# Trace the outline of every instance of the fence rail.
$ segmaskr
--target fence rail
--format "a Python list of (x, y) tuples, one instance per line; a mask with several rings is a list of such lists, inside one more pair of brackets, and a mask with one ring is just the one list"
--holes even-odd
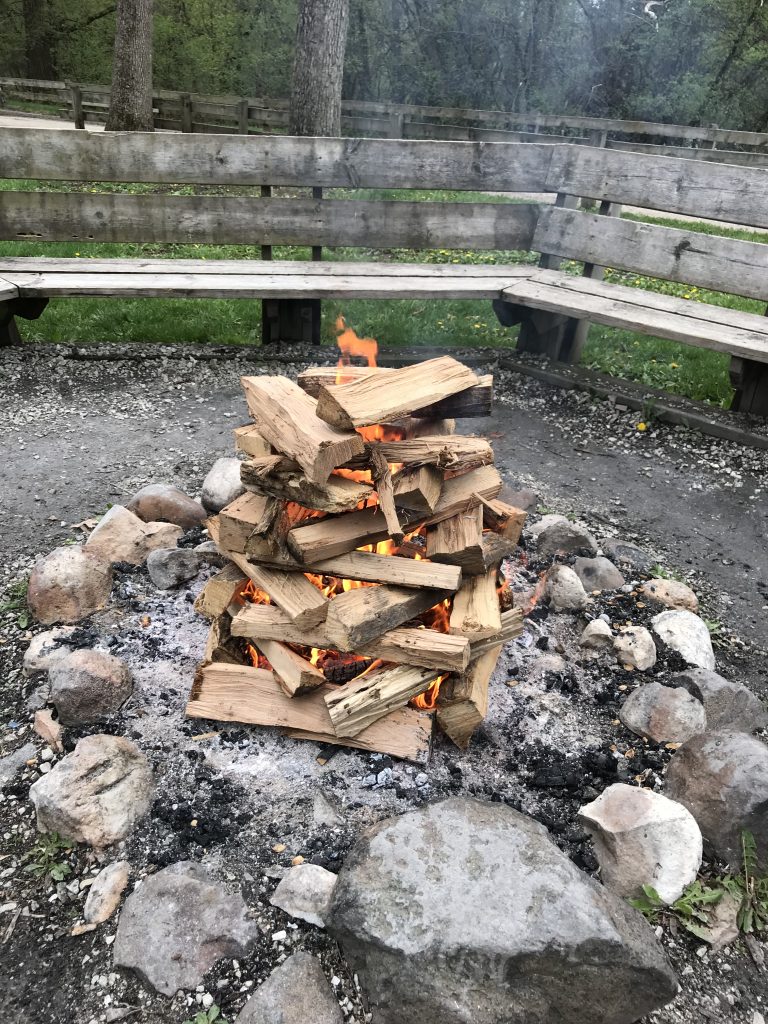
[[(768, 133), (641, 121), (538, 114), (523, 114), (505, 111), (351, 100), (342, 101), (342, 129), (346, 135), (410, 139), (577, 144), (649, 154), (768, 168)], [(157, 89), (152, 94), (156, 128), (188, 133), (223, 134), (284, 134), (288, 127), (288, 99), (280, 98), (205, 95)], [(6, 103), (13, 99), (57, 105), (57, 114), (72, 119), (78, 128), (105, 121), (111, 88), (107, 85), (0, 77), (0, 93)]]

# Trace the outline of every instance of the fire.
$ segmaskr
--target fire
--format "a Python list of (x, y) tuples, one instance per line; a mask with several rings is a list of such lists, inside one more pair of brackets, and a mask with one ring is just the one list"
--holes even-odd
[(343, 367), (351, 365), (351, 357), (361, 357), (366, 359), (368, 366), (373, 368), (377, 366), (376, 358), (378, 351), (378, 344), (376, 340), (371, 338), (360, 338), (353, 329), (347, 327), (344, 318), (340, 316), (336, 321), (337, 341), (340, 353), (336, 378), (336, 383), (344, 383), (351, 378), (343, 373)]
[(253, 604), (271, 604), (271, 598), (267, 593), (257, 588), (252, 580), (248, 580), (237, 595), (235, 599), (245, 603), (246, 601)]
[(546, 586), (546, 572), (542, 572), (535, 589), (529, 600), (527, 608), (524, 611), (524, 616), (530, 615), (534, 610), (542, 597)]
[(424, 625), (427, 627), (443, 633), (449, 633), (450, 621), (450, 616), (452, 609), (452, 600), (448, 598), (436, 605), (423, 614), (420, 618)]
[(412, 706), (422, 710), (433, 711), (437, 705), (440, 688), (443, 682), (447, 678), (447, 674), (439, 677), (433, 681), (425, 692), (417, 696), (410, 702)]

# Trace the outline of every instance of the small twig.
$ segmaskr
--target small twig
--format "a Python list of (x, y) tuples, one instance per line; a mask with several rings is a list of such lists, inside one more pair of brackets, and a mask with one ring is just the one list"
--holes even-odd
[(10, 922), (2, 938), (2, 944), (6, 944), (10, 939), (15, 929), (18, 920), (21, 914), (21, 908), (17, 909)]

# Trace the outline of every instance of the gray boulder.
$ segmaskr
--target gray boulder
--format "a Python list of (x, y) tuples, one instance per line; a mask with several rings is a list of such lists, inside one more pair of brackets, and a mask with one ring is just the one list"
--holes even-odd
[(147, 759), (135, 745), (125, 738), (107, 735), (92, 735), (80, 740), (72, 753), (68, 754), (30, 788), (30, 797), (36, 809), (38, 829), (44, 832), (57, 832), (65, 838), (102, 848), (125, 838), (149, 810), (153, 793), (152, 773)]
[(563, 514), (547, 513), (534, 523), (527, 523), (525, 528), (527, 533), (533, 541), (538, 541), (539, 536), (552, 525), (560, 523), (568, 523), (567, 518)]
[(317, 959), (308, 953), (300, 952), (290, 957), (272, 972), (270, 976), (255, 992), (236, 1019), (235, 1024), (343, 1024), (344, 1018), (339, 1005)]
[(34, 675), (38, 673), (48, 672), (59, 660), (68, 656), (72, 651), (72, 646), (65, 641), (75, 633), (77, 626), (59, 626), (38, 634), (31, 640), (28, 648), (24, 655), (23, 666), (26, 675)]
[(110, 564), (97, 555), (78, 545), (57, 547), (37, 563), (31, 573), (27, 594), (28, 607), (33, 616), (42, 624), (75, 623), (107, 605), (110, 596), (113, 576)]
[(628, 697), (619, 712), (619, 717), (624, 725), (637, 735), (651, 740), (656, 743), (682, 743), (706, 730), (707, 720), (703, 704), (685, 689), (664, 686), (654, 681), (639, 687)]
[(304, 863), (291, 869), (278, 885), (270, 901), (272, 905), (281, 909), (292, 917), (304, 920), (319, 927), (324, 927), (337, 877), (335, 873), (329, 871), (319, 865)]
[(571, 567), (558, 564), (548, 570), (544, 591), (544, 597), (554, 611), (563, 612), (582, 610), (587, 606), (589, 599), (579, 578)]
[(133, 970), (158, 992), (170, 997), (181, 989), (194, 989), (217, 959), (243, 955), (259, 933), (257, 925), (247, 917), (247, 907), (240, 894), (231, 896), (213, 879), (202, 865), (189, 862), (179, 862), (146, 878), (127, 899), (122, 911), (113, 950), (115, 965)]
[(173, 546), (182, 534), (182, 530), (177, 526), (164, 522), (152, 522), (146, 523), (134, 513), (120, 505), (113, 505), (101, 519), (86, 542), (85, 548), (113, 564), (121, 562), (137, 565), (143, 563), (150, 551), (160, 547)]
[(53, 666), (49, 674), (51, 686), (50, 698), (57, 710), (60, 723), (65, 726), (88, 724), (107, 720), (115, 714), (133, 692), (133, 680), (127, 665), (117, 657), (95, 650), (81, 649), (72, 652)]
[(129, 511), (133, 512), (146, 523), (159, 521), (173, 523), (186, 531), (203, 523), (208, 516), (202, 505), (177, 488), (166, 484), (153, 484), (144, 487), (134, 494), (126, 506)]
[(707, 727), (709, 731), (741, 731), (750, 733), (768, 726), (768, 712), (759, 699), (744, 685), (728, 681), (717, 673), (705, 669), (693, 668), (676, 675), (669, 681), (672, 686), (683, 687), (703, 704), (707, 719)]
[(622, 574), (608, 558), (598, 556), (590, 558), (579, 557), (574, 560), (573, 568), (587, 592), (598, 590), (616, 590), (625, 584), (625, 580)]
[(537, 536), (537, 553), (542, 557), (552, 557), (556, 554), (574, 554), (585, 552), (589, 555), (593, 556), (597, 554), (598, 546), (596, 540), (586, 528), (580, 524), (565, 520), (551, 524)]
[(736, 867), (740, 866), (742, 853), (742, 832), (746, 830), (753, 834), (760, 850), (768, 849), (768, 747), (758, 739), (741, 732), (708, 732), (691, 739), (678, 750), (667, 771), (666, 794), (686, 806), (695, 818), (703, 834), (705, 847), (710, 853)]
[(648, 574), (656, 562), (655, 557), (634, 544), (618, 539), (610, 539), (602, 542), (601, 546), (604, 553), (617, 567), (626, 572)]
[(32, 743), (28, 743), (1, 758), (0, 759), (0, 792), (10, 782), (14, 779), (19, 772), (24, 768), (26, 762), (36, 757), (37, 753), (36, 746)]
[(590, 621), (583, 631), (579, 640), (579, 645), (583, 648), (594, 651), (606, 651), (613, 648), (613, 636), (611, 628), (607, 622), (600, 618)]
[(205, 478), (202, 488), (201, 501), (206, 510), (211, 513), (217, 513), (244, 493), (246, 489), (241, 481), (240, 473), (242, 462), (236, 457), (223, 457), (216, 460)]
[(652, 620), (653, 630), (665, 646), (679, 654), (689, 666), (714, 670), (716, 664), (709, 631), (703, 620), (688, 610), (670, 610), (661, 613)]
[(635, 910), (581, 872), (552, 843), (542, 825), (504, 806), (461, 798), (436, 803), (375, 826), (354, 847), (339, 875), (327, 927), (339, 940), (373, 1006), (376, 1024), (467, 1024), (585, 1024), (629, 1024), (675, 997), (676, 979), (649, 926)]
[(147, 567), (150, 578), (157, 588), (163, 590), (169, 590), (181, 585), (196, 576), (205, 563), (205, 555), (187, 548), (171, 548), (152, 551), (147, 560)]

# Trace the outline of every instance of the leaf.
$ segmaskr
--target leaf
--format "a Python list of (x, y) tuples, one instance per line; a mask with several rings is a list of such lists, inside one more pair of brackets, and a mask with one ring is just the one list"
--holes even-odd
[(215, 1004), (209, 1009), (208, 1016), (208, 1024), (211, 1024), (219, 1018), (221, 1012), (219, 1007)]
[(644, 893), (649, 902), (654, 906), (663, 907), (664, 903), (655, 888), (649, 885), (645, 884), (642, 887)]

